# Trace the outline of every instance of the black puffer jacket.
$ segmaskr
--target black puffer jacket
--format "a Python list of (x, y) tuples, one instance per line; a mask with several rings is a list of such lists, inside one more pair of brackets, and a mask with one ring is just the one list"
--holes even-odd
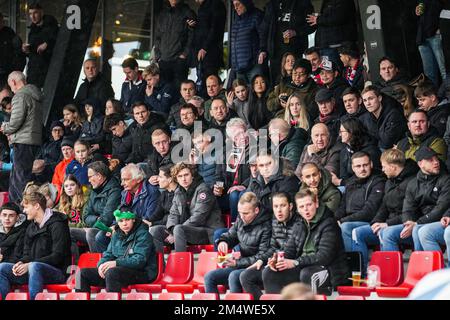
[(299, 217), (297, 213), (293, 212), (291, 216), (287, 222), (280, 222), (275, 218), (272, 219), (272, 235), (270, 241), (270, 246), (268, 250), (262, 255), (260, 259), (266, 264), (269, 258), (271, 258), (275, 252), (279, 250), (283, 251), (285, 250), (285, 246), (287, 242), (293, 235), (294, 226), (298, 223)]
[(4, 228), (1, 224), (0, 227), (0, 247), (3, 258), (2, 262), (16, 263), (20, 260), (23, 254), (24, 242), (25, 233), (28, 226), (29, 222), (24, 214), (20, 214), (18, 220), (13, 228), (6, 234)]
[(166, 156), (162, 156), (154, 149), (150, 155), (147, 162), (147, 173), (148, 177), (154, 176), (159, 174), (159, 168), (165, 165), (172, 164), (171, 154), (172, 150), (176, 143), (172, 143), (169, 151)]
[(68, 266), (71, 264), (71, 241), (67, 216), (59, 212), (54, 211), (52, 215), (42, 228), (39, 228), (39, 225), (34, 222), (30, 223), (26, 231), (25, 235), (23, 257), (19, 260), (25, 263), (32, 262), (42, 262), (53, 266), (59, 269), (65, 274)]
[(340, 205), (335, 214), (337, 220), (341, 222), (361, 221), (370, 222), (376, 214), (381, 204), (384, 193), (385, 177), (374, 172), (370, 177), (363, 179), (358, 179), (355, 175), (349, 179), (346, 185), (346, 190)]
[(399, 73), (395, 77), (388, 81), (383, 80), (385, 79), (380, 79), (379, 81), (374, 83), (375, 86), (379, 88), (382, 93), (387, 95), (398, 101), (401, 97), (399, 92), (395, 90), (396, 85), (407, 85), (408, 87), (408, 80), (403, 74)]
[(10, 28), (6, 26), (0, 29), (0, 77), (7, 78), (10, 73), (15, 70), (19, 71), (23, 71), (26, 63), (26, 57), (22, 50), (22, 39)]
[(339, 114), (339, 116), (340, 116), (345, 113), (345, 109), (342, 97), (342, 94), (349, 85), (346, 80), (339, 76), (335, 78), (335, 79), (331, 84), (327, 85), (327, 88), (333, 92), (333, 96), (336, 102), (336, 106), (335, 108)]
[(74, 100), (80, 109), (84, 109), (84, 101), (94, 98), (100, 101), (100, 105), (102, 108), (102, 114), (105, 106), (106, 102), (109, 98), (113, 98), (115, 94), (110, 81), (105, 78), (101, 72), (90, 82), (85, 78), (79, 88)]
[(239, 244), (241, 254), (241, 258), (236, 261), (236, 268), (245, 268), (255, 263), (257, 260), (262, 259), (268, 250), (270, 245), (271, 235), (271, 222), (272, 216), (264, 214), (261, 211), (252, 222), (247, 225), (238, 217), (235, 223), (226, 233), (222, 234), (217, 243), (223, 241), (227, 242), (229, 249)]
[(411, 221), (417, 222), (417, 224), (424, 224), (439, 221), (443, 215), (450, 206), (450, 176), (444, 173), (441, 168), (441, 173), (437, 175), (425, 175), (421, 170), (417, 173), (416, 178), (412, 179), (407, 185), (405, 197), (403, 204), (402, 222)]
[(50, 137), (50, 141), (46, 142), (41, 148), (37, 156), (36, 155), (36, 159), (41, 159), (45, 161), (45, 165), (50, 167), (53, 171), (57, 164), (62, 160), (61, 145), (62, 139), (56, 141), (51, 138)]
[[(321, 206), (317, 210), (316, 216), (309, 225), (303, 218), (295, 225), (292, 232), (293, 236), (288, 241), (285, 245), (285, 257), (289, 259), (296, 259), (299, 263), (300, 268), (317, 265), (326, 267), (329, 271), (331, 280), (333, 287), (347, 283), (349, 272), (345, 254), (341, 231), (331, 211), (325, 207)], [(312, 239), (315, 249), (315, 254), (303, 255), (304, 246), (308, 239)]]
[(124, 133), (122, 137), (113, 136), (112, 139), (112, 157), (120, 160), (122, 164), (125, 163), (132, 151), (133, 139), (129, 128), (127, 128)]
[(446, 130), (446, 126), (448, 117), (450, 114), (450, 101), (446, 99), (444, 99), (435, 107), (431, 109), (427, 112), (428, 117), (431, 124), (437, 131), (439, 136), (442, 137), (444, 136)]
[(166, 225), (168, 217), (170, 213), (171, 205), (172, 207), (175, 192), (174, 191), (170, 192), (166, 190), (164, 190), (161, 194), (158, 200), (158, 205), (154, 213), (149, 219), (148, 221), (152, 222), (152, 226), (157, 225)]
[(419, 169), (416, 163), (412, 160), (408, 159), (405, 164), (405, 168), (403, 170), (397, 177), (388, 179), (385, 184), (384, 195), (382, 203), (378, 210), (377, 214), (371, 222), (371, 224), (378, 223), (386, 223), (390, 226), (402, 223), (402, 213), (403, 203), (407, 186), (412, 179), (416, 177), (417, 172)]

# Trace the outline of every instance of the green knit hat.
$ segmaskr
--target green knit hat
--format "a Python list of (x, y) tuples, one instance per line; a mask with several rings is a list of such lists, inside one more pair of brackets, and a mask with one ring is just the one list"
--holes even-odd
[(136, 218), (136, 214), (132, 212), (128, 211), (123, 211), (117, 210), (113, 213), (116, 218), (117, 222), (118, 221), (122, 219), (134, 219)]

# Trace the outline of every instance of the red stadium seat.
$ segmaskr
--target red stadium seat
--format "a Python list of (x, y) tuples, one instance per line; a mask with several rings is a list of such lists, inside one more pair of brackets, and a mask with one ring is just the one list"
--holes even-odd
[(152, 297), (150, 293), (144, 292), (132, 292), (128, 294), (126, 300), (152, 300)]
[(324, 301), (322, 300), (327, 300), (327, 296), (325, 295), (315, 295), (315, 300), (320, 300)]
[(7, 192), (0, 192), (0, 206), (1, 206), (9, 201), (9, 193)]
[(229, 293), (225, 295), (224, 300), (253, 300), (253, 296), (249, 293)]
[(222, 217), (225, 224), (226, 228), (230, 228), (232, 224), (231, 218), (231, 214), (223, 214)]
[(96, 299), (94, 300), (121, 300), (121, 293), (115, 292), (101, 292), (96, 295)]
[(59, 294), (57, 293), (41, 292), (36, 295), (35, 300), (59, 300)]
[(402, 297), (407, 297), (419, 280), (429, 273), (444, 268), (443, 256), (440, 251), (413, 251), (410, 257), (406, 277), (403, 283), (396, 287), (395, 286), (389, 287), (377, 287), (376, 290), (378, 296), (383, 297), (395, 298)]
[(175, 292), (165, 292), (160, 294), (158, 300), (184, 300), (184, 295), (183, 293)]
[(261, 294), (260, 300), (282, 300), (281, 295), (282, 294), (263, 294), (262, 296)]
[(71, 292), (67, 293), (64, 300), (90, 300), (90, 293), (84, 292)]
[[(398, 251), (377, 251), (373, 253), (369, 265), (377, 265), (380, 269), (380, 281), (383, 287), (394, 287), (399, 285), (403, 280), (404, 275), (403, 266), (403, 257), (402, 252)], [(375, 291), (375, 288), (368, 288), (365, 285), (360, 287), (346, 286), (338, 286), (337, 290), (340, 295), (347, 295), (368, 296)]]
[(341, 295), (343, 296), (338, 296), (337, 295), (336, 300), (365, 300), (365, 297), (363, 296), (347, 295)]
[(29, 300), (29, 293), (27, 292), (12, 292), (8, 293), (5, 300)]
[(193, 293), (196, 288), (200, 285), (204, 285), (204, 277), (207, 272), (217, 269), (217, 252), (201, 252), (198, 256), (198, 261), (196, 265), (197, 266), (193, 278), (189, 283), (185, 284), (167, 284), (165, 289), (169, 292), (174, 292)]
[(195, 293), (191, 296), (191, 300), (219, 300), (218, 294), (214, 293)]

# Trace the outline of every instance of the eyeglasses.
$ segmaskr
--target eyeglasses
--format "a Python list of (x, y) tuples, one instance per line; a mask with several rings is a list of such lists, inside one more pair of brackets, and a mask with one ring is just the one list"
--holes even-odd
[(99, 174), (97, 173), (95, 173), (91, 175), (88, 175), (88, 179), (90, 179)]

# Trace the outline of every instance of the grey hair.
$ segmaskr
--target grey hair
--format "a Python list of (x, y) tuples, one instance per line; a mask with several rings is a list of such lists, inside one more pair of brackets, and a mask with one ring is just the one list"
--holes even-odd
[(26, 83), (26, 77), (23, 72), (19, 71), (13, 71), (13, 72), (9, 74), (8, 78), (8, 82), (13, 81)]
[(248, 129), (247, 123), (246, 125), (245, 121), (240, 118), (231, 118), (226, 125), (226, 132), (227, 136), (231, 137), (233, 132), (232, 128), (240, 126), (239, 127), (245, 128), (243, 129), (246, 130)]
[(128, 171), (131, 175), (133, 180), (143, 181), (146, 177), (146, 175), (142, 168), (132, 162), (121, 169), (121, 174), (126, 171)]

